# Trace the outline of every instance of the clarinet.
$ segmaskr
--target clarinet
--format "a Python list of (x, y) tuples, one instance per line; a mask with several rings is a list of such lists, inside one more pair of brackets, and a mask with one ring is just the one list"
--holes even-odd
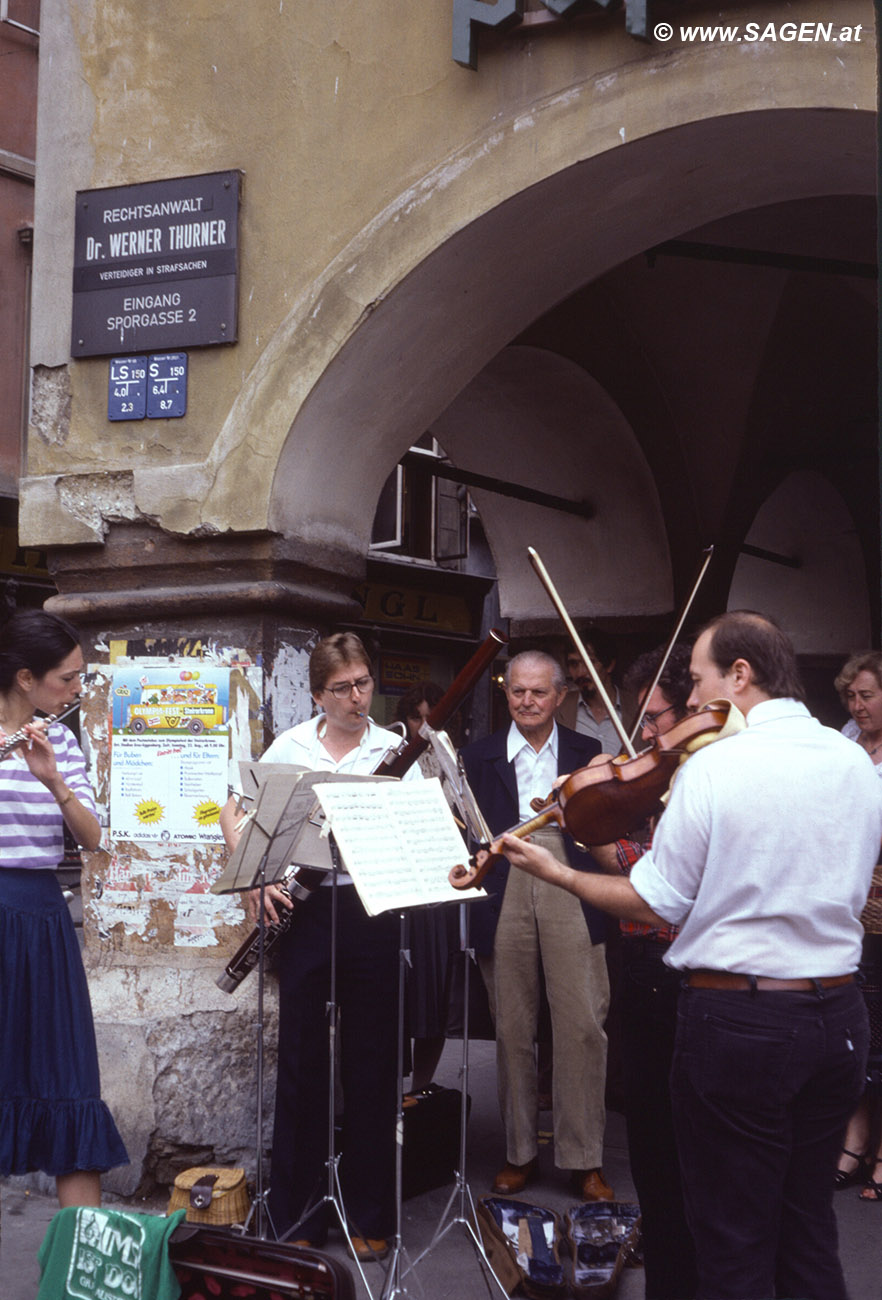
[[(507, 636), (494, 628), (427, 717), (426, 721), (433, 730), (442, 729), (507, 641)], [(291, 864), (278, 883), (279, 888), (295, 906), (283, 910), (277, 922), (265, 924), (263, 928), (263, 946), (265, 956), (274, 948), (293, 923), (298, 909), (321, 884), (326, 874), (323, 870)], [(228, 993), (234, 992), (259, 961), (262, 928), (258, 925), (250, 933), (216, 981), (218, 987)], [(428, 740), (418, 737), (409, 743), (404, 740), (389, 750), (372, 774), (400, 778), (428, 747)]]

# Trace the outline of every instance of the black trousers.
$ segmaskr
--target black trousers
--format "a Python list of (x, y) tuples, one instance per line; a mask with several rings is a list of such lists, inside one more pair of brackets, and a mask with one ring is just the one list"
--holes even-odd
[(851, 984), (817, 992), (682, 990), (671, 1089), (687, 1212), (696, 1245), (700, 1300), (767, 1300), (774, 1296), (812, 1300), (846, 1300), (833, 1207), (833, 1174), (845, 1127), (863, 1089), (868, 1045), (867, 1013), (857, 984)]
[(624, 1098), (631, 1171), (641, 1209), (646, 1300), (692, 1300), (696, 1291), (695, 1250), (685, 1214), (671, 1104), (669, 1080), (677, 1026), (677, 1006), (682, 975), (664, 964), (663, 957), (670, 944), (648, 937), (623, 935), (621, 941), (621, 1046)]
[[(376, 1238), (392, 1236), (395, 1224), (395, 1128), (398, 1104), (397, 1029), (399, 926), (397, 915), (367, 916), (353, 885), (338, 886), (337, 1001), (340, 1015), (338, 1080), (343, 1094), (340, 1176), (345, 1208), (353, 1233)], [(327, 1191), (329, 1056), (327, 1003), (329, 998), (331, 967), (331, 888), (322, 887), (306, 902), (281, 944), (278, 1076), (268, 1210), (279, 1237), (300, 1220), (306, 1208)], [(323, 1245), (329, 1222), (335, 1217), (325, 1204), (298, 1227), (295, 1236)]]

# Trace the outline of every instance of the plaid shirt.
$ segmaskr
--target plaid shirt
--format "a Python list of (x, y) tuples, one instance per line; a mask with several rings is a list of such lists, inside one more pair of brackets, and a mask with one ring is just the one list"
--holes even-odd
[[(678, 934), (678, 927), (666, 924), (656, 927), (640, 922), (622, 919), (619, 924), (623, 935), (651, 937), (660, 941), (671, 942)], [(615, 847), (617, 860), (620, 872), (628, 877), (633, 866), (650, 847), (651, 839), (644, 845), (626, 839), (616, 840)]]

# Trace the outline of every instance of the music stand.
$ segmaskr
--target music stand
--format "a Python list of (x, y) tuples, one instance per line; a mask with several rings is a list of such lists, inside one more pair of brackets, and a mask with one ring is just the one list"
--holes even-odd
[[(318, 794), (331, 822), (343, 856), (367, 912), (374, 915), (382, 911), (397, 911), (400, 917), (399, 962), (398, 1065), (399, 1083), (403, 1074), (404, 1002), (406, 965), (410, 962), (407, 944), (407, 909), (434, 902), (462, 901), (462, 895), (449, 884), (450, 872), (463, 860), (465, 847), (439, 783), (433, 780), (401, 786), (398, 782), (388, 783), (382, 790), (348, 791), (343, 787), (329, 787)], [(404, 1110), (399, 1101), (396, 1153), (396, 1232), (382, 1300), (407, 1293), (402, 1284), (404, 1276), (413, 1270), (413, 1264), (401, 1270), (402, 1168)], [(395, 841), (395, 862), (384, 870), (383, 864), (388, 858), (390, 836)], [(366, 821), (383, 827), (376, 835), (365, 834)], [(481, 891), (471, 891), (476, 898)]]
[(401, 1263), (404, 1252), (402, 1235), (404, 1110), (403, 1092), (406, 971), (411, 964), (411, 957), (408, 940), (408, 914), (403, 909), (399, 915), (399, 969), (398, 1014), (397, 1075), (398, 1083), (398, 1109), (396, 1119), (395, 1184), (395, 1228), (392, 1251), (380, 1300), (392, 1300), (397, 1296), (404, 1296), (409, 1293), (403, 1283), (404, 1275), (411, 1270), (412, 1264), (402, 1272)]
[[(328, 782), (377, 780), (328, 772), (310, 772), (295, 765), (242, 763), (243, 786), (255, 786), (254, 805), (245, 818), (242, 835), (212, 893), (224, 893), (260, 888), (258, 978), (257, 1065), (257, 1187), (255, 1200), (245, 1225), (246, 1232), (256, 1214), (256, 1236), (264, 1239), (268, 1222), (273, 1238), (285, 1241), (316, 1206), (326, 1201), (333, 1205), (344, 1232), (348, 1236), (334, 1149), (334, 1108), (336, 1056), (336, 994), (337, 874), (339, 863), (336, 845), (323, 820), (314, 786)], [(331, 988), (327, 1009), (329, 1018), (328, 1191), (321, 1201), (310, 1204), (295, 1226), (278, 1239), (266, 1202), (269, 1189), (264, 1188), (263, 1161), (264, 956), (266, 927), (263, 904), (265, 885), (279, 882), (291, 865), (332, 873)], [(355, 1261), (370, 1296), (359, 1260)]]
[[(266, 1201), (268, 1190), (264, 1185), (263, 1106), (264, 1098), (264, 1008), (266, 925), (264, 902), (266, 886), (280, 881), (287, 870), (293, 854), (316, 803), (309, 778), (314, 775), (292, 765), (285, 770), (266, 773), (263, 782), (255, 779), (256, 791), (252, 809), (245, 815), (241, 836), (221, 876), (212, 887), (213, 893), (244, 892), (259, 888), (257, 973), (258, 981), (256, 1038), (257, 1110), (256, 1194), (244, 1226), (246, 1233), (256, 1218), (256, 1237), (266, 1238), (267, 1222), (274, 1239), (276, 1235)], [(332, 869), (331, 854), (327, 849), (327, 870)]]
[[(460, 949), (464, 961), (463, 984), (463, 1018), (462, 1037), (460, 1122), (458, 1162), (453, 1189), (429, 1244), (414, 1261), (410, 1269), (415, 1269), (456, 1225), (464, 1229), (484, 1267), (506, 1298), (509, 1294), (493, 1267), (475, 1227), (477, 1221), (474, 1201), (466, 1179), (467, 1123), (469, 1060), (469, 1005), (471, 964), (476, 962), (475, 954), (469, 943), (469, 908), (463, 901), (459, 908), (460, 932)], [(420, 732), (430, 743), (451, 787), (456, 805), (463, 816), (472, 846), (490, 843), (493, 838), (467, 782), (460, 758), (453, 749), (445, 733), (435, 732), (425, 722)], [(485, 1273), (484, 1279), (490, 1289)]]

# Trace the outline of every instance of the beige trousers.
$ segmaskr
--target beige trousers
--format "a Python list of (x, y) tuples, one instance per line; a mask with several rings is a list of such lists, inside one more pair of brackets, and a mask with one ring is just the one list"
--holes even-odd
[[(498, 1093), (506, 1134), (506, 1160), (523, 1166), (537, 1154), (537, 1077), (535, 1047), (538, 1020), (541, 960), (551, 1015), (553, 1042), (553, 1112), (555, 1165), (562, 1169), (582, 1170), (601, 1166), (604, 1134), (607, 1042), (603, 1026), (610, 999), (604, 944), (592, 944), (580, 902), (570, 893), (511, 867), (496, 933), (491, 973), (485, 960), (481, 964), (495, 1012)], [(564, 860), (564, 851), (560, 833), (553, 829), (531, 837)]]

